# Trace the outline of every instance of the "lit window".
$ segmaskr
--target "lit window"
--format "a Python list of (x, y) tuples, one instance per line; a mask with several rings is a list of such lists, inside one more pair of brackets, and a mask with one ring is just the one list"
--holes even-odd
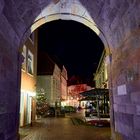
[(24, 44), (22, 54), (23, 57), (22, 68), (24, 71), (26, 68), (26, 46)]
[(27, 69), (28, 73), (33, 75), (33, 53), (32, 55), (31, 51), (28, 50), (28, 58)]

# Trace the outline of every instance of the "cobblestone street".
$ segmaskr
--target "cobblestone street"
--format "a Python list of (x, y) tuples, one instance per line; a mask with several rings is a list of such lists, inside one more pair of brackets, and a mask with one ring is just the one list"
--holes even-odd
[(110, 140), (110, 128), (108, 127), (103, 127), (97, 128), (99, 127), (88, 126), (76, 123), (73, 122), (75, 121), (72, 121), (75, 116), (75, 114), (71, 114), (73, 115), (66, 115), (68, 116), (61, 118), (63, 117), (56, 118), (58, 117), (47, 118), (38, 120), (34, 123), (32, 127), (28, 126), (29, 127), (20, 128), (20, 140)]

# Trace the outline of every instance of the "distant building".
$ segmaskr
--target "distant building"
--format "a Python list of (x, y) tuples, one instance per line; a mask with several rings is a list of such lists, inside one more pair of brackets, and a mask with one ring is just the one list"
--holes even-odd
[(94, 77), (96, 88), (108, 88), (108, 76), (107, 69), (107, 65), (106, 60), (107, 62), (106, 54), (105, 50), (104, 50), (100, 59), (99, 64), (97, 68), (96, 73), (95, 72)]
[(36, 113), (35, 110), (36, 103), (35, 102), (35, 98), (34, 98), (36, 94), (36, 75), (37, 63), (36, 63), (37, 58), (37, 54), (36, 37), (36, 32), (30, 36), (25, 43), (22, 49), (23, 63), (22, 62), (21, 79), (21, 87), (20, 104), (20, 126), (22, 126), (32, 123), (30, 122), (35, 120)]
[(79, 103), (79, 101), (81, 97), (79, 93), (86, 91), (92, 88), (88, 87), (90, 86), (87, 86), (87, 84), (76, 84), (78, 85), (74, 85), (68, 86), (68, 105), (76, 107), (79, 106), (80, 101)]
[(67, 71), (65, 67), (63, 65), (61, 72), (61, 105), (64, 106), (66, 105), (67, 97), (67, 91), (68, 93), (67, 84), (68, 76), (67, 75)]
[(61, 68), (59, 68), (57, 64), (49, 57), (47, 53), (39, 52), (38, 55), (38, 61), (37, 78), (37, 91), (40, 91), (38, 90), (43, 89), (46, 95), (48, 102), (50, 105), (51, 106), (55, 106), (55, 104), (59, 102), (60, 103), (63, 98), (64, 101), (67, 97), (67, 72), (64, 66), (61, 73)]
[[(108, 89), (108, 75), (107, 70), (108, 72), (107, 68), (109, 67), (107, 67), (109, 60), (108, 56), (106, 56), (106, 51), (104, 50), (100, 59), (99, 64), (98, 66), (95, 74), (94, 77), (96, 88), (107, 89)], [(99, 97), (97, 98), (100, 98), (99, 103), (99, 109), (102, 114), (105, 114), (109, 116), (110, 105), (109, 98), (109, 92), (104, 92), (104, 94), (103, 94)], [(104, 91), (103, 89), (102, 91)]]

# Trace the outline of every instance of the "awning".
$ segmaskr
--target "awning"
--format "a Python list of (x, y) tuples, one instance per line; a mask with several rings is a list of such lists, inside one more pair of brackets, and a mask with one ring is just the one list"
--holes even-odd
[(99, 95), (104, 95), (109, 93), (109, 89), (96, 88), (91, 90), (90, 90), (79, 93), (81, 95), (85, 97), (90, 96), (91, 97)]

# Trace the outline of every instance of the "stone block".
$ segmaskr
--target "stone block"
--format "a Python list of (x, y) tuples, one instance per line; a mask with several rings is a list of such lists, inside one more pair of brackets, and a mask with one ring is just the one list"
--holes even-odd
[(121, 103), (121, 98), (118, 97), (120, 96), (115, 95), (114, 97), (113, 95), (114, 103), (118, 104)]
[[(123, 1), (119, 0), (115, 1), (116, 0), (112, 1), (110, 0), (110, 6), (111, 8), (115, 8), (120, 9), (123, 4), (124, 9), (127, 8), (128, 4)], [(126, 5), (127, 6), (124, 6), (124, 2)], [(119, 11), (120, 11), (120, 10), (119, 9)]]
[(133, 119), (134, 123), (134, 129), (139, 129), (140, 131), (140, 116), (135, 115)]
[[(118, 10), (117, 8), (112, 8), (114, 9), (110, 9), (110, 11), (108, 11), (107, 19), (108, 17), (109, 19), (111, 24), (113, 22), (115, 17), (116, 17)], [(117, 21), (117, 23), (118, 23), (118, 22)]]
[[(24, 12), (22, 14), (18, 12), (18, 10), (12, 2), (8, 2), (9, 5), (13, 5), (9, 8), (4, 8), (4, 14), (9, 22), (10, 22), (11, 25), (14, 30), (18, 35), (19, 36), (23, 35), (21, 34), (24, 33), (26, 29), (25, 28), (25, 24), (23, 20), (22, 21), (21, 16)], [(15, 16), (10, 16), (13, 15)]]
[(118, 105), (116, 104), (114, 104), (114, 111), (117, 112), (118, 112)]
[[(87, 6), (87, 2), (83, 4), (89, 12), (90, 8), (91, 10), (91, 11), (93, 10), (96, 12), (90, 12), (90, 15), (98, 18), (97, 16), (98, 16), (100, 12), (103, 7), (103, 5), (98, 5), (97, 2), (93, 1), (95, 2), (92, 1), (89, 1), (89, 3)], [(86, 3), (86, 7), (85, 5)], [(82, 3), (83, 3), (83, 2), (82, 1)], [(95, 9), (96, 9), (97, 10), (95, 10)]]
[(4, 0), (1, 0), (0, 3), (0, 15), (2, 13), (4, 6), (5, 5)]
[(17, 9), (21, 4), (22, 2), (23, 4), (23, 0), (20, 0), (16, 1), (18, 0), (13, 0), (14, 5), (16, 5)]
[(119, 95), (121, 96), (116, 95), (112, 98), (114, 99), (114, 103), (121, 105), (128, 104), (131, 102), (130, 97), (129, 95)]
[(136, 105), (136, 115), (139, 115), (140, 117), (140, 105)]
[[(136, 140), (134, 135), (130, 137), (123, 135), (122, 138), (122, 140)], [(119, 138), (118, 140), (120, 140)]]
[(134, 126), (133, 125), (133, 115), (129, 114), (121, 113), (122, 112), (118, 112), (116, 113), (115, 111), (115, 120), (117, 123), (126, 125), (130, 127)]
[(12, 46), (14, 48), (18, 45), (19, 45), (20, 40), (19, 39), (17, 36), (16, 32), (14, 31), (11, 25), (8, 21), (6, 17), (4, 16), (6, 15), (1, 15), (0, 30), (0, 36), (2, 36), (1, 42), (3, 39), (3, 45), (6, 45), (6, 47)]
[(135, 130), (135, 139), (133, 140), (140, 140), (140, 129), (136, 129), (138, 130)]
[[(140, 36), (132, 36), (130, 40), (129, 41), (130, 46), (133, 46), (135, 50), (136, 49), (140, 47), (139, 43), (140, 45)], [(135, 55), (133, 53), (134, 56), (132, 57), (135, 57)], [(136, 22), (135, 21), (135, 23), (136, 23)], [(135, 24), (135, 26), (136, 26), (136, 25)], [(131, 49), (132, 49), (132, 48), (131, 47)], [(139, 57), (139, 54), (138, 55)]]
[(134, 132), (132, 127), (127, 125), (120, 122), (116, 122), (115, 124), (116, 126), (115, 125), (115, 130), (123, 135), (128, 136), (126, 137), (130, 138), (134, 137)]
[(125, 113), (126, 111), (126, 106), (124, 105), (118, 105), (118, 112)]
[(46, 6), (50, 3), (50, 0), (37, 0), (40, 2), (38, 3)]
[(115, 16), (110, 25), (112, 31), (115, 31), (116, 29), (117, 27), (118, 29), (120, 20)]
[[(123, 24), (125, 28), (124, 29), (126, 34), (129, 34), (131, 29), (132, 29), (132, 23), (130, 23), (134, 21), (133, 20), (130, 22), (131, 17), (133, 17), (133, 15), (130, 15), (133, 13), (129, 11), (131, 10), (129, 9), (127, 9), (126, 12), (125, 12), (123, 17), (122, 18)], [(127, 21), (129, 22), (126, 22)]]
[(136, 105), (131, 104), (127, 104), (126, 107), (126, 113), (129, 114), (136, 114)]
[(136, 7), (138, 7), (133, 9), (135, 20), (138, 28), (139, 26), (140, 28), (140, 23), (138, 19), (140, 19), (140, 17), (139, 10), (136, 9), (140, 9), (140, 4), (138, 5), (137, 3)]
[(132, 92), (131, 95), (131, 99), (132, 103), (139, 104), (140, 104), (140, 92), (139, 91), (137, 92)]
[(5, 137), (4, 132), (1, 132), (0, 134), (0, 138), (1, 140), (5, 140)]

